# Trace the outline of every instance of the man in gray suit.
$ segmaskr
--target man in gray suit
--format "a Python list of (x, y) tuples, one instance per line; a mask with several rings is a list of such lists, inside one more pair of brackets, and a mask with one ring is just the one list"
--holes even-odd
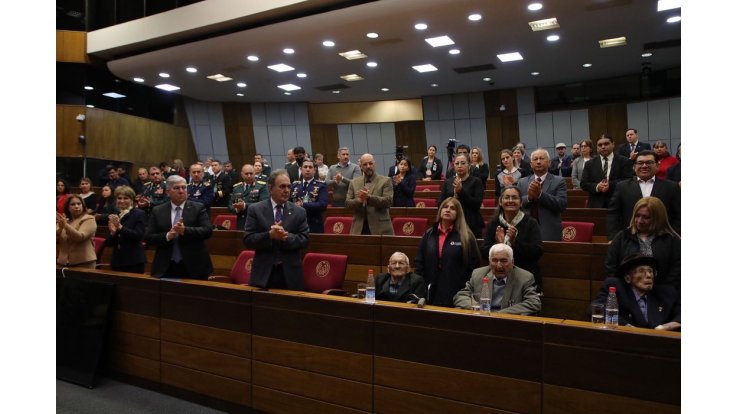
[(367, 152), (361, 156), (359, 163), (363, 175), (352, 180), (349, 186), (346, 201), (346, 207), (354, 211), (353, 219), (350, 234), (357, 235), (363, 234), (378, 235), (394, 235), (389, 210), (393, 202), (393, 189), (392, 180), (388, 177), (376, 174), (374, 157)]
[(471, 309), (471, 298), (473, 294), (480, 294), (484, 278), (488, 277), (491, 289), (491, 312), (524, 315), (532, 315), (538, 313), (541, 309), (541, 300), (535, 289), (534, 276), (526, 270), (514, 266), (513, 251), (510, 246), (503, 244), (496, 244), (489, 250), (489, 266), (478, 268), (473, 271), (470, 280), (466, 283), (466, 287), (456, 293), (453, 299), (455, 307)]
[(565, 179), (548, 173), (551, 163), (548, 151), (540, 148), (534, 151), (531, 156), (532, 175), (519, 179), (518, 186), (522, 195), (522, 207), (525, 213), (535, 218), (539, 223), (543, 241), (558, 241), (562, 240), (561, 229), (561, 213), (567, 208), (567, 191)]
[(309, 231), (306, 212), (302, 207), (288, 201), (291, 185), (287, 171), (280, 168), (269, 175), (267, 183), (270, 194), (269, 199), (249, 205), (246, 218), (244, 242), (247, 248), (255, 250), (250, 285), (262, 288), (278, 288), (294, 290), (304, 290), (303, 270), (300, 250), (308, 247)]

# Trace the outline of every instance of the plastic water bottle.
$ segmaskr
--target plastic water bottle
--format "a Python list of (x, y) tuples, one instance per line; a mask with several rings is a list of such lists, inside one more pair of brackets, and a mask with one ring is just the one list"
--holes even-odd
[(376, 299), (375, 292), (375, 282), (372, 269), (368, 269), (368, 275), (366, 285), (366, 289), (365, 302), (369, 304), (374, 304)]
[(609, 287), (609, 291), (606, 303), (605, 314), (605, 324), (606, 328), (615, 329), (618, 327), (618, 320), (619, 310), (616, 293), (616, 287)]
[(482, 313), (490, 314), (491, 310), (491, 295), (490, 280), (487, 276), (483, 278), (480, 299), (480, 309)]

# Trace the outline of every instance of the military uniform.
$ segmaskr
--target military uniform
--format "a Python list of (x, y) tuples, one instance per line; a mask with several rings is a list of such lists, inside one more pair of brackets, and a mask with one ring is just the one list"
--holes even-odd
[(212, 187), (214, 195), (214, 202), (211, 204), (217, 207), (227, 207), (231, 191), (232, 191), (232, 183), (228, 174), (223, 171), (217, 176), (212, 175), (211, 180)]
[[(265, 181), (255, 181), (254, 184), (246, 185), (245, 182), (239, 182), (234, 185), (228, 204), (228, 210), (237, 215), (237, 230), (244, 230), (248, 205), (261, 201), (269, 199), (269, 194), (266, 183)], [(239, 200), (243, 200), (245, 203), (245, 208), (239, 212), (234, 208), (234, 204)]]
[(193, 182), (187, 185), (188, 200), (196, 201), (202, 203), (207, 210), (208, 214), (213, 203), (214, 197), (213, 189), (211, 183), (203, 180), (202, 182), (196, 183)]
[(295, 202), (299, 200), (303, 201), (302, 207), (306, 210), (310, 233), (324, 233), (324, 224), (322, 216), (327, 207), (328, 201), (328, 193), (326, 184), (314, 178), (309, 181), (299, 180), (292, 183), (291, 188), (290, 201)]
[(150, 181), (143, 184), (143, 190), (139, 198), (138, 207), (144, 210), (148, 215), (152, 208), (170, 201), (167, 193), (166, 182), (162, 180), (160, 183), (156, 184)]
[(259, 174), (261, 175), (255, 175), (255, 180), (257, 181), (261, 181), (265, 183), (266, 183), (268, 179), (268, 175), (264, 174)]

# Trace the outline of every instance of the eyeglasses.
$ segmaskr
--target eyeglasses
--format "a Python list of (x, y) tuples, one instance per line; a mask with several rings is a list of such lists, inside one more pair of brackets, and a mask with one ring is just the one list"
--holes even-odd
[(651, 161), (639, 161), (635, 162), (635, 165), (638, 166), (645, 166), (643, 165), (651, 166), (655, 164), (657, 162), (649, 160)]

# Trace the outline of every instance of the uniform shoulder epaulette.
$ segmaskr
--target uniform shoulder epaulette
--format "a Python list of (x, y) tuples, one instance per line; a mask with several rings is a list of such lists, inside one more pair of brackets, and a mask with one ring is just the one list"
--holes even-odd
[(268, 183), (264, 181), (256, 181), (256, 183), (260, 184), (265, 185)]
[(233, 184), (233, 187), (238, 186), (243, 184), (243, 182), (240, 182)]
[(146, 182), (142, 185), (146, 186), (150, 186), (154, 184), (150, 181), (148, 182)]

